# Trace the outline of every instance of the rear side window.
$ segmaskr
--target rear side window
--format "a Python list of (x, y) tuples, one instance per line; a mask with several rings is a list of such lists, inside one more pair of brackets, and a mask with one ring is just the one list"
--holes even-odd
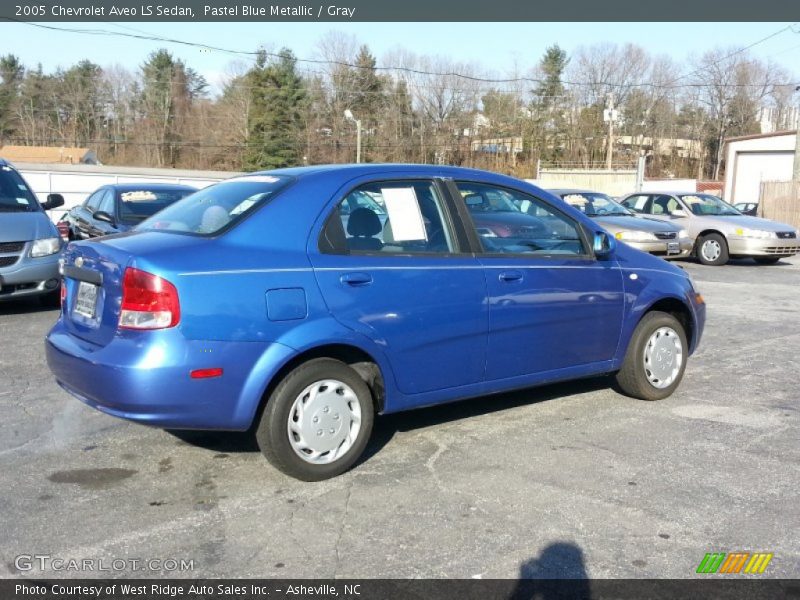
[(389, 181), (366, 184), (348, 193), (328, 220), (320, 242), (321, 251), (328, 253), (447, 254), (454, 251), (453, 235), (449, 226), (443, 202), (431, 181)]
[(119, 217), (121, 221), (131, 224), (139, 223), (158, 212), (173, 204), (192, 193), (190, 190), (164, 190), (133, 189), (118, 192)]
[(0, 168), (0, 212), (30, 212), (39, 210), (39, 205), (37, 200), (33, 193), (19, 174), (14, 170), (6, 165)]
[(259, 207), (265, 204), (290, 183), (291, 178), (282, 176), (262, 175), (254, 175), (230, 179), (206, 188), (180, 200), (144, 221), (135, 228), (139, 231), (146, 230), (171, 231), (198, 235), (213, 235), (231, 226)]

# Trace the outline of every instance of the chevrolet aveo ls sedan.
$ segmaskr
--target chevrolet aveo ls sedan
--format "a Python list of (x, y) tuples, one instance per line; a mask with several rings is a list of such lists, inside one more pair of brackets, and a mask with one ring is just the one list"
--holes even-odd
[[(389, 413), (556, 381), (613, 373), (622, 391), (645, 400), (663, 399), (676, 389), (704, 328), (705, 306), (689, 277), (680, 268), (616, 242), (591, 219), (538, 188), (510, 177), (459, 168), (404, 165), (339, 165), (278, 170), (235, 178), (205, 189), (174, 204), (127, 233), (69, 244), (63, 258), (63, 307), (46, 341), (48, 363), (60, 385), (80, 400), (108, 414), (163, 428), (254, 430), (261, 450), (274, 466), (294, 477), (314, 481), (337, 475), (354, 464), (366, 446), (376, 413)], [(538, 235), (495, 237), (489, 246), (479, 234), (465, 198), (497, 191), (538, 206)]]

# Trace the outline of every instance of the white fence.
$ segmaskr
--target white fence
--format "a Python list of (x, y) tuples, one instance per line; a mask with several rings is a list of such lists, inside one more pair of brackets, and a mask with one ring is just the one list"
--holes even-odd
[(123, 183), (176, 183), (201, 188), (238, 174), (233, 172), (205, 171), (81, 165), (16, 164), (18, 170), (36, 193), (40, 201), (44, 201), (49, 193), (60, 193), (66, 198), (64, 207), (49, 212), (51, 217), (55, 222), (70, 208), (83, 202), (90, 193), (104, 185)]

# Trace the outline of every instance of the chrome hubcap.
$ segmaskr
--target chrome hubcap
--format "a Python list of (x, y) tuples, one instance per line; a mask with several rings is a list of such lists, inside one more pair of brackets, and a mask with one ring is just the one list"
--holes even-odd
[(680, 371), (683, 363), (683, 349), (680, 337), (675, 330), (669, 327), (661, 327), (652, 334), (645, 345), (644, 354), (644, 367), (646, 376), (650, 384), (657, 389), (666, 388), (674, 382)]
[(346, 384), (338, 380), (328, 379), (313, 383), (304, 389), (298, 396), (291, 407), (287, 424), (287, 431), (290, 443), (296, 454), (305, 461), (314, 464), (328, 464), (343, 456), (352, 446), (359, 434), (361, 425), (361, 409), (355, 392)]
[(703, 242), (701, 248), (701, 252), (706, 260), (712, 262), (718, 259), (721, 253), (721, 246), (717, 240), (711, 239)]

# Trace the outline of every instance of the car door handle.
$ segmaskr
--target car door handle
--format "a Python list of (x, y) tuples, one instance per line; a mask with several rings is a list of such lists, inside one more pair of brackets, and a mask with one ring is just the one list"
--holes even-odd
[(523, 280), (523, 273), (518, 270), (512, 270), (510, 271), (504, 271), (499, 274), (499, 280), (502, 282), (515, 282)]
[(372, 277), (368, 273), (360, 272), (344, 273), (340, 278), (340, 281), (344, 284), (352, 286), (358, 286), (367, 285), (372, 283)]

